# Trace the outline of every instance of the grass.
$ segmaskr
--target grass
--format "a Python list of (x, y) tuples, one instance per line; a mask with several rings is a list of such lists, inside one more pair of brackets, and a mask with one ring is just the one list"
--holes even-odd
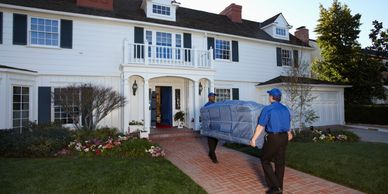
[(137, 159), (122, 158), (111, 158), (93, 157), (91, 158), (55, 158), (33, 159), (12, 159), (0, 158), (0, 183), (1, 193), (206, 193), (203, 189), (196, 184), (186, 175), (165, 159), (141, 158)]
[[(387, 193), (388, 189), (387, 180), (388, 182), (388, 144), (359, 142), (360, 143), (303, 143), (291, 142), (287, 148), (286, 165), (292, 168), (353, 188), (365, 192), (378, 194), (383, 193)], [(258, 157), (260, 156), (260, 150), (250, 147), (233, 144), (228, 144), (225, 146)]]

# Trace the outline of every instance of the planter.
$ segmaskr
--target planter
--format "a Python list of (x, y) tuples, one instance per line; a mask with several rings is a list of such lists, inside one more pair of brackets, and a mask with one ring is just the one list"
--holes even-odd
[(181, 128), (185, 127), (184, 126), (184, 122), (182, 121), (178, 121), (178, 126), (176, 127)]
[(144, 126), (142, 125), (129, 125), (128, 132), (131, 133), (138, 131), (142, 131), (144, 128)]
[(144, 139), (142, 138), (148, 139), (149, 137), (149, 133), (146, 131), (140, 131), (139, 136), (139, 138)]

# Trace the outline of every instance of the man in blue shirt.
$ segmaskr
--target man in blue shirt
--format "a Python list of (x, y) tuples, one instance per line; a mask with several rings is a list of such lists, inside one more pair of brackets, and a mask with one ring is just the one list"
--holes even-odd
[[(208, 142), (209, 152), (208, 156), (209, 156), (213, 163), (218, 163), (218, 161), (215, 152), (218, 142), (218, 140), (219, 139), (208, 136)], [(211, 104), (215, 103), (215, 96), (217, 96), (217, 94), (210, 92), (208, 95), (208, 99), (209, 101), (203, 106), (205, 107), (211, 105)]]
[[(269, 100), (271, 104), (265, 107), (264, 107), (258, 120), (258, 124), (255, 131), (254, 135), (251, 140), (250, 143), (251, 146), (256, 147), (256, 140), (260, 134), (265, 130), (267, 134), (263, 145), (262, 152), (261, 162), (264, 173), (269, 190), (265, 193), (282, 193), (283, 185), (283, 181), (285, 166), (285, 153), (288, 141), (292, 139), (292, 135), (290, 131), (290, 124), (291, 118), (289, 110), (287, 107), (280, 103), (282, 94), (280, 90), (276, 88), (274, 88), (267, 92), (269, 95)], [(275, 172), (273, 169), (271, 163), (272, 159), (275, 164)]]

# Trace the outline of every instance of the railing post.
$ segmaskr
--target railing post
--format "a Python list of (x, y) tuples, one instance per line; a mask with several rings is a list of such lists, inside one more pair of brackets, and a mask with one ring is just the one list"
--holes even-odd
[(144, 55), (145, 65), (148, 65), (149, 63), (148, 48), (148, 44), (149, 46), (147, 39), (145, 42), (143, 51)]
[(213, 67), (213, 49), (211, 46), (208, 52), (209, 52), (209, 68), (212, 69)]
[(125, 39), (124, 38), (123, 53), (123, 64), (128, 64), (129, 58), (129, 54), (128, 50), (129, 52), (128, 46), (129, 48), (129, 41)]
[(192, 58), (191, 56), (192, 60), (192, 65), (190, 65), (195, 67), (193, 68), (197, 68), (198, 66), (197, 55), (198, 53), (196, 49), (194, 48), (196, 47), (193, 47), (192, 52)]

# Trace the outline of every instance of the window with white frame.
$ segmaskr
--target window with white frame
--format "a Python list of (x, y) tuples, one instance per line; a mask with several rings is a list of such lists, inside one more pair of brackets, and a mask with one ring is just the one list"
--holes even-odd
[[(153, 41), (152, 43), (152, 31), (148, 31), (147, 29), (146, 34), (146, 40), (149, 45), (152, 45)], [(152, 46), (149, 46), (148, 49), (148, 56), (151, 57), (152, 55)]]
[(31, 17), (30, 20), (30, 44), (32, 45), (45, 46), (54, 47), (58, 47), (59, 45), (59, 20), (49, 19), (40, 18), (36, 17)]
[(176, 59), (181, 59), (181, 54), (182, 42), (182, 38), (181, 34), (176, 34), (175, 37), (175, 43), (176, 47), (175, 56)]
[[(78, 101), (80, 97), (80, 95), (79, 91), (72, 90), (72, 91), (61, 88), (54, 88), (54, 122), (62, 124), (69, 124), (78, 123), (80, 120), (79, 108), (76, 104), (76, 101)], [(61, 101), (67, 102), (65, 103), (68, 104), (69, 113), (68, 111), (67, 113), (61, 105)], [(64, 93), (69, 93), (65, 95), (61, 95)]]
[(156, 32), (156, 57), (158, 58), (171, 59), (172, 57), (172, 34), (170, 33), (160, 32)]
[(281, 54), (282, 66), (291, 66), (292, 64), (292, 54), (291, 50), (283, 49), (281, 49)]
[(30, 96), (29, 91), (29, 87), (17, 86), (13, 86), (13, 114), (13, 128), (15, 129), (19, 129), (20, 131), (25, 127), (26, 127), (29, 121), (29, 110), (30, 112), (29, 105), (30, 105), (29, 100)]
[(153, 3), (152, 11), (153, 13), (158, 14), (169, 16), (171, 15), (170, 7), (160, 5), (154, 4)]
[(278, 28), (277, 26), (276, 30), (276, 34), (280, 36), (286, 36), (286, 29), (282, 28)]
[(218, 102), (226, 100), (231, 100), (231, 89), (225, 89), (217, 88), (216, 87), (215, 92), (218, 96), (216, 96), (216, 102)]
[(217, 59), (230, 60), (230, 52), (231, 54), (230, 45), (230, 41), (226, 40), (215, 39), (215, 58)]

